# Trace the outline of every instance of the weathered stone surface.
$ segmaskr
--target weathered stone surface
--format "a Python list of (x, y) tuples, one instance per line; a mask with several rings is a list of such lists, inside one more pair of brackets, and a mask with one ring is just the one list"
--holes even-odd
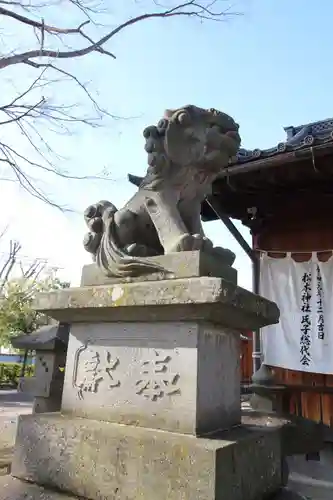
[(242, 414), (242, 423), (248, 426), (259, 430), (260, 428), (274, 431), (280, 429), (281, 443), (281, 448), (282, 456), (290, 456), (300, 454), (305, 454), (322, 450), (324, 445), (324, 426), (307, 419), (293, 415), (285, 415), (272, 412), (263, 412), (243, 409)]
[(208, 323), (183, 322), (121, 323), (74, 324), (71, 329), (61, 410), (85, 417), (120, 423), (200, 435), (239, 424), (241, 412), (240, 397), (239, 340), (237, 333)]
[(275, 398), (271, 397), (272, 398), (263, 397), (260, 395), (255, 393), (251, 395), (251, 407), (255, 410), (266, 412), (271, 412), (280, 410), (280, 409), (275, 400)]
[(25, 401), (20, 400), (18, 405), (15, 396), (11, 395), (6, 396), (2, 395), (0, 402), (0, 476), (6, 475), (11, 465), (17, 429), (17, 418), (19, 414), (31, 414), (31, 404), (25, 397)]
[(70, 418), (56, 414), (20, 417), (12, 474), (19, 478), (95, 500), (136, 500), (140, 498), (148, 500), (258, 500), (265, 494), (274, 493), (281, 484), (280, 440), (277, 432), (257, 432), (241, 427), (221, 434), (219, 438), (205, 439), (136, 427), (93, 421), (88, 419)]
[(200, 277), (199, 278), (167, 280), (159, 281), (131, 283), (104, 286), (73, 288), (38, 294), (34, 306), (38, 311), (42, 311), (54, 318), (68, 323), (103, 321), (111, 322), (126, 321), (164, 321), (199, 320), (206, 321), (208, 317), (212, 322), (221, 324), (225, 327), (240, 329), (253, 329), (279, 322), (279, 310), (276, 304), (220, 278)]
[(17, 349), (27, 350), (50, 351), (54, 352), (63, 351), (68, 342), (69, 332), (69, 324), (51, 324), (49, 325), (45, 325), (41, 327), (36, 331), (30, 334), (21, 335), (13, 338), (12, 345)]
[[(309, 497), (305, 497), (302, 495), (287, 488), (282, 488), (279, 492), (272, 496), (270, 500), (310, 500)], [(317, 498), (312, 500), (322, 500), (321, 498), (315, 497)]]
[[(43, 352), (37, 351), (35, 366), (35, 374), (33, 377), (21, 378), (18, 389), (19, 391), (39, 397), (48, 397), (51, 395), (53, 386), (57, 393), (61, 392), (63, 379), (62, 374), (59, 370), (59, 364), (58, 359), (60, 356), (53, 352), (41, 351)], [(64, 353), (61, 357), (64, 366), (66, 358)]]
[(68, 496), (68, 495), (46, 489), (41, 486), (22, 481), (8, 475), (0, 478), (0, 500), (75, 500), (79, 500), (78, 497)]
[[(215, 254), (199, 251), (188, 251), (186, 252), (178, 252), (152, 257), (148, 260), (155, 263), (162, 268), (166, 269), (169, 278), (188, 278), (205, 276), (220, 277), (237, 285), (237, 270), (225, 264), (224, 260), (219, 254)], [(138, 281), (155, 281), (167, 278), (164, 273), (158, 272), (137, 277), (106, 277), (95, 263), (84, 266), (82, 271), (81, 286), (89, 286), (106, 285)]]
[(5, 469), (9, 467), (12, 461), (13, 451), (15, 441), (16, 431), (16, 422), (13, 418), (13, 423), (10, 421), (5, 424), (2, 424), (0, 428), (1, 433), (0, 436), (0, 469)]
[(61, 407), (61, 395), (58, 396), (60, 397), (55, 397), (55, 395), (51, 395), (53, 396), (49, 398), (39, 397), (35, 397), (34, 400), (33, 409), (33, 413), (43, 413), (56, 412), (60, 411)]

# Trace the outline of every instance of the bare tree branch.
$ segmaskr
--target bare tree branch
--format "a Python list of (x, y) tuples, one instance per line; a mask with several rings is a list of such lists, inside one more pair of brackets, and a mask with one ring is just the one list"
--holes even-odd
[[(0, 236), (0, 242), (3, 237), (4, 237), (8, 230), (9, 226), (7, 226), (9, 225), (5, 226), (3, 230), (1, 231)], [(1, 274), (0, 272), (0, 276), (1, 278)]]
[[(56, 164), (62, 158), (55, 152), (44, 131), (63, 135), (72, 135), (74, 126), (80, 124), (95, 128), (102, 125), (101, 118), (122, 119), (99, 104), (88, 84), (80, 80), (73, 70), (64, 65), (65, 61), (78, 59), (93, 53), (115, 60), (116, 56), (108, 46), (114, 38), (132, 26), (144, 21), (180, 17), (194, 18), (201, 20), (223, 21), (229, 16), (237, 14), (225, 8), (219, 9), (219, 4), (225, 6), (226, 0), (187, 0), (170, 6), (171, 0), (165, 0), (169, 5), (164, 5), (157, 0), (151, 0), (155, 10), (131, 17), (105, 33), (96, 40), (96, 33), (100, 34), (96, 17), (107, 12), (108, 0), (63, 0), (0, 0), (0, 19), (6, 20), (5, 28), (2, 28), (1, 37), (6, 31), (6, 25), (17, 27), (22, 31), (21, 43), (26, 45), (25, 49), (12, 47), (0, 56), (0, 71), (15, 67), (24, 67), (29, 77), (31, 72), (38, 72), (25, 90), (16, 92), (8, 102), (2, 103), (0, 98), (0, 126), (5, 130), (17, 130), (25, 144), (31, 151), (31, 155), (1, 134), (0, 139), (0, 164), (7, 166), (13, 177), (1, 174), (1, 180), (14, 180), (32, 195), (56, 207), (38, 185), (38, 181), (32, 175), (33, 171), (71, 179), (97, 179), (101, 176), (75, 176), (63, 171)], [(48, 96), (48, 89), (65, 83), (74, 85), (91, 104), (95, 116), (82, 115), (78, 111), (79, 107), (75, 103), (68, 105), (53, 103)], [(74, 16), (61, 17), (69, 20), (68, 24), (58, 25), (54, 21), (48, 22), (51, 8), (73, 9)], [(93, 26), (94, 37), (91, 30)]]
[(16, 263), (18, 254), (21, 249), (20, 243), (12, 240), (10, 240), (9, 245), (9, 252), (7, 257), (4, 263), (0, 269), (0, 295), (7, 282)]
[(114, 119), (119, 119), (120, 117), (110, 113), (105, 109), (102, 109), (84, 84), (74, 75), (69, 72), (62, 69), (50, 63), (36, 63), (31, 61), (27, 61), (26, 64), (31, 66), (37, 69), (50, 69), (56, 71), (74, 81), (83, 91), (87, 96), (89, 100), (93, 103), (95, 110), (102, 114), (106, 114)]
[(63, 34), (69, 34), (80, 33), (80, 31), (85, 25), (89, 23), (88, 20), (82, 23), (76, 28), (61, 28), (54, 26), (50, 26), (46, 24), (43, 20), (40, 22), (30, 19), (17, 13), (4, 8), (0, 7), (0, 14), (11, 18), (24, 24), (32, 26), (39, 29), (43, 32)]
[[(32, 59), (44, 57), (49, 58), (64, 59), (80, 57), (84, 56), (94, 51), (98, 51), (112, 38), (122, 31), (131, 26), (145, 20), (157, 18), (168, 18), (177, 16), (196, 17), (203, 19), (214, 19), (218, 20), (227, 14), (224, 10), (216, 12), (210, 9), (217, 2), (210, 2), (207, 7), (199, 1), (190, 0), (169, 9), (159, 12), (146, 13), (132, 18), (121, 24), (104, 36), (95, 42), (83, 32), (83, 28), (87, 23), (87, 21), (74, 28), (59, 28), (35, 21), (24, 16), (20, 16), (6, 9), (0, 7), (0, 14), (9, 16), (22, 23), (31, 25), (43, 32), (69, 34), (78, 33), (90, 42), (87, 47), (70, 51), (61, 51), (44, 49), (43, 47), (36, 49), (16, 54), (6, 57), (0, 58), (0, 70), (8, 66), (28, 61)], [(117, 56), (109, 52), (108, 55), (114, 58)]]

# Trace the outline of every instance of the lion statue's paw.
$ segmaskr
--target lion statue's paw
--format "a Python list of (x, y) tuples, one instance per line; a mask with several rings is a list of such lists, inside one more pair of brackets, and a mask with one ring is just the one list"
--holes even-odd
[(134, 244), (127, 245), (124, 250), (129, 255), (135, 257), (149, 257), (156, 256), (156, 251), (152, 249), (145, 245), (141, 244), (133, 243)]
[(177, 239), (170, 242), (170, 244), (165, 246), (165, 252), (166, 254), (184, 251), (192, 251), (197, 250), (210, 251), (213, 247), (213, 243), (206, 237), (200, 234), (191, 234), (187, 233), (182, 235)]
[(224, 247), (215, 247), (212, 249), (212, 253), (219, 257), (224, 261), (226, 265), (231, 266), (235, 263), (236, 256), (231, 250), (223, 248)]

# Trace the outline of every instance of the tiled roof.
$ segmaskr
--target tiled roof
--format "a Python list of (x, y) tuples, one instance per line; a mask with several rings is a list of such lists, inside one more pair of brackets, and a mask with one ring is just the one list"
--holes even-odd
[(260, 149), (249, 150), (240, 148), (237, 158), (237, 164), (271, 157), (283, 153), (290, 152), (326, 143), (333, 142), (333, 118), (328, 119), (294, 127), (294, 126), (285, 127), (284, 129), (287, 135), (286, 140), (271, 148), (262, 150)]

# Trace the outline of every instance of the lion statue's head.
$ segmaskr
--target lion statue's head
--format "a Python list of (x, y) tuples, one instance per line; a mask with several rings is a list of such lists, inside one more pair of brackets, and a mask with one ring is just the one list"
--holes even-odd
[(152, 174), (158, 175), (163, 172), (172, 164), (179, 168), (193, 166), (217, 173), (229, 164), (236, 155), (240, 145), (241, 140), (238, 132), (239, 126), (229, 115), (214, 109), (203, 109), (190, 104), (175, 110), (166, 110), (163, 119), (158, 122), (157, 126), (151, 126), (146, 128), (143, 133), (146, 142), (145, 149), (148, 154), (148, 163)]

